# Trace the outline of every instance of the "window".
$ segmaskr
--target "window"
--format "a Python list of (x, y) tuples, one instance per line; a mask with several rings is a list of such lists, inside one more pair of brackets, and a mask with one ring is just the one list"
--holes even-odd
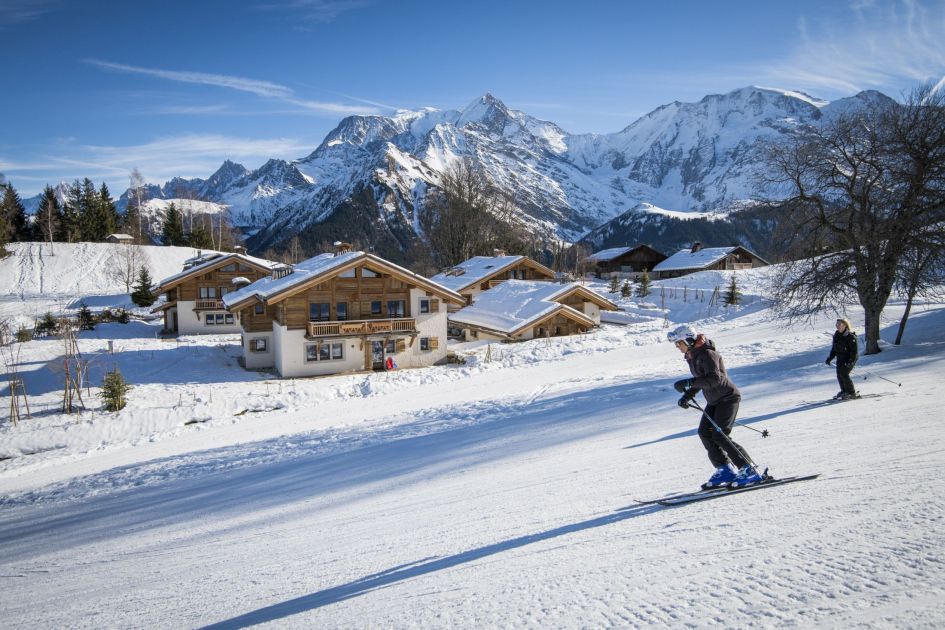
[(253, 269), (247, 265), (240, 263), (238, 265), (238, 271), (244, 273), (250, 272), (254, 270)]
[(256, 352), (267, 352), (267, 338), (252, 338), (250, 344), (251, 351)]
[(419, 301), (419, 311), (421, 314), (430, 313), (430, 300), (422, 297)]
[(210, 326), (215, 325), (215, 319), (213, 315), (211, 314), (207, 314), (205, 320), (205, 324), (206, 326)]
[[(214, 315), (216, 325), (223, 325), (225, 322), (225, 315), (222, 313), (218, 313)], [(230, 321), (225, 323), (232, 323), (232, 315), (229, 315)], [(208, 319), (210, 317), (208, 314)]]
[(347, 302), (340, 302), (336, 304), (336, 320), (341, 321), (347, 320)]
[(235, 315), (227, 313), (229, 314), (225, 314), (225, 323), (228, 324), (233, 324), (234, 322), (234, 316)]
[(220, 268), (219, 271), (224, 272), (235, 272), (237, 267), (235, 263), (230, 263)]
[(420, 340), (420, 350), (422, 351), (426, 351), (430, 350), (429, 338), (427, 337), (421, 337)]
[(216, 299), (216, 287), (199, 287), (198, 291), (199, 299)]
[(219, 287), (219, 294), (221, 297), (232, 291), (232, 288), (228, 287)]
[(362, 268), (361, 273), (362, 278), (373, 278), (380, 277), (378, 273), (370, 269), (366, 268)]
[(306, 356), (306, 362), (311, 362), (337, 360), (342, 360), (344, 357), (344, 342), (335, 342), (333, 343), (311, 344), (306, 344), (305, 348)]
[(350, 269), (340, 273), (338, 276), (340, 278), (354, 278), (356, 274), (355, 273), (355, 269)]
[(389, 355), (396, 353), (396, 347), (395, 340), (391, 340), (386, 341), (385, 349), (385, 353)]
[(254, 305), (254, 313), (257, 315), (264, 315), (265, 313), (265, 305), (263, 304), (259, 304), (259, 303)]
[(371, 315), (382, 315), (381, 306), (381, 301), (371, 301)]
[(387, 303), (387, 315), (392, 318), (397, 317), (405, 317), (405, 300), (389, 300)]
[(330, 321), (330, 303), (310, 303), (309, 307), (310, 309), (309, 321)]

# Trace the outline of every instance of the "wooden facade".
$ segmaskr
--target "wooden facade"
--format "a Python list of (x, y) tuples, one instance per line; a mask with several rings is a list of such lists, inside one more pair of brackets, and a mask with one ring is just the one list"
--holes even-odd
[(601, 278), (609, 277), (612, 273), (625, 274), (641, 274), (645, 271), (652, 271), (655, 266), (667, 258), (665, 254), (647, 245), (638, 245), (613, 258), (595, 261), (595, 274)]

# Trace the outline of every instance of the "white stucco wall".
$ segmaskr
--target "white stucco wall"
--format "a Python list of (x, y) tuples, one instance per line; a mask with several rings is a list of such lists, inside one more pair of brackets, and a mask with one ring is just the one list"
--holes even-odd
[(584, 314), (594, 320), (595, 324), (599, 326), (601, 322), (601, 314), (599, 306), (593, 302), (585, 301), (583, 309)]
[[(243, 355), (245, 367), (248, 369), (262, 369), (274, 367), (275, 361), (274, 332), (254, 332), (250, 333), (244, 331), (242, 335)], [(264, 337), (267, 342), (267, 351), (263, 352), (253, 351), (253, 340)]]
[(274, 323), (274, 345), (277, 349), (275, 353), (275, 367), (281, 376), (288, 378), (324, 375), (363, 370), (364, 366), (364, 352), (360, 338), (324, 338), (322, 344), (342, 343), (344, 358), (339, 360), (315, 361), (306, 361), (306, 346), (318, 342), (305, 339), (305, 330), (288, 330)]
[(232, 324), (214, 325), (210, 326), (206, 325), (205, 320), (206, 315), (229, 314), (224, 311), (194, 311), (196, 301), (178, 301), (176, 308), (178, 315), (178, 334), (228, 334), (241, 332), (238, 314), (234, 314), (234, 320)]

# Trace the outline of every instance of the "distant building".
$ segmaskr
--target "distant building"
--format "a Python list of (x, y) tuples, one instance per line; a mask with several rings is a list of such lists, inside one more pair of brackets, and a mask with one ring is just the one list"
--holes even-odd
[(607, 249), (597, 252), (588, 257), (587, 261), (595, 265), (595, 274), (600, 278), (608, 277), (614, 273), (631, 275), (653, 270), (655, 266), (665, 260), (668, 256), (647, 245), (637, 245)]
[(240, 332), (238, 317), (224, 309), (222, 300), (225, 295), (271, 273), (278, 263), (240, 254), (223, 254), (215, 252), (198, 255), (184, 262), (184, 271), (162, 280), (154, 292), (164, 294), (165, 300), (151, 311), (164, 313), (164, 329), (169, 332), (184, 334), (215, 334)]
[(653, 268), (654, 278), (670, 278), (686, 275), (700, 271), (713, 270), (738, 270), (766, 266), (771, 264), (759, 256), (741, 246), (705, 248), (698, 241), (691, 248), (682, 250), (664, 260)]
[(274, 368), (282, 377), (303, 377), (367, 370), (384, 370), (389, 361), (399, 367), (424, 367), (443, 361), (446, 356), (447, 326), (447, 305), (461, 306), (464, 302), (462, 296), (436, 283), (375, 255), (351, 250), (348, 244), (336, 242), (336, 252), (321, 254), (292, 266), (274, 268), (271, 274), (222, 298), (230, 317), (237, 316), (241, 326), (244, 364), (249, 369)]
[(120, 233), (109, 234), (109, 235), (105, 237), (106, 242), (113, 243), (130, 244), (134, 244), (134, 237), (128, 234)]
[(442, 273), (432, 276), (431, 280), (464, 296), (468, 305), (473, 303), (480, 294), (510, 279), (523, 280), (555, 281), (555, 272), (526, 256), (516, 255), (507, 255), (503, 250), (495, 250), (494, 256), (476, 256), (457, 265)]
[(479, 296), (474, 304), (449, 315), (450, 326), (463, 330), (464, 339), (528, 340), (535, 338), (572, 335), (584, 332), (600, 324), (600, 310), (618, 310), (617, 305), (593, 291), (576, 283), (561, 284), (538, 281), (509, 280)]

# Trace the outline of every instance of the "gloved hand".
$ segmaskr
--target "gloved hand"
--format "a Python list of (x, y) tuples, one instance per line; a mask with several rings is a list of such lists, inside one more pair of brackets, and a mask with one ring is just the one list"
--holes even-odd
[(677, 404), (682, 408), (685, 409), (689, 408), (692, 398), (684, 395), (679, 399)]
[(682, 393), (691, 388), (691, 379), (681, 379), (683, 380), (676, 381), (673, 385), (676, 391)]
[(829, 358), (825, 360), (826, 365), (831, 365), (832, 360), (833, 359)]

